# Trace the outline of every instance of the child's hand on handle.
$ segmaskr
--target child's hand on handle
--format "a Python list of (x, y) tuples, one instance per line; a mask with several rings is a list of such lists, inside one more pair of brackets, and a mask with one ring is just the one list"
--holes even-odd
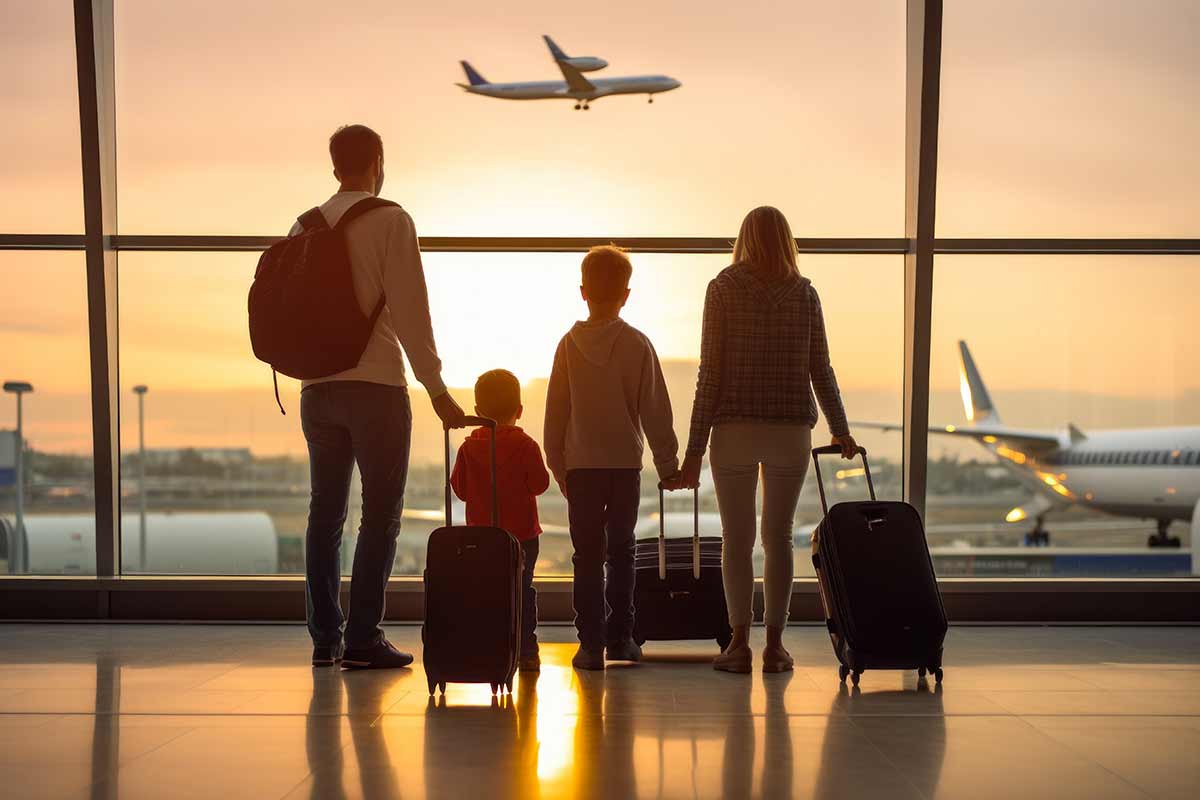
[(841, 454), (844, 459), (852, 459), (858, 454), (858, 446), (853, 436), (848, 433), (840, 436), (833, 436), (831, 444), (841, 448)]
[(695, 489), (699, 488), (703, 455), (688, 453), (685, 458), (679, 473), (673, 480), (674, 484), (673, 489)]
[(432, 406), (446, 429), (463, 427), (465, 414), (461, 408), (447, 391), (436, 397), (432, 398)]

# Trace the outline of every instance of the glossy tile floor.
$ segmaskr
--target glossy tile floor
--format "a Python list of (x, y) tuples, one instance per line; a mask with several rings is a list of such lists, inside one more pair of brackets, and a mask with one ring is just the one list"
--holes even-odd
[[(952, 628), (947, 644), (945, 684), (940, 690), (918, 682), (914, 673), (866, 673), (859, 692), (842, 688), (823, 629), (796, 626), (788, 634), (798, 667), (792, 675), (732, 676), (711, 671), (705, 644), (650, 644), (646, 663), (579, 675), (570, 669), (572, 628), (543, 628), (544, 671), (535, 679), (521, 679), (511, 699), (492, 700), (489, 687), (452, 685), (443, 701), (431, 702), (422, 670), (350, 673), (309, 667), (306, 634), (300, 626), (46, 625), (0, 625), (0, 796), (8, 798), (68, 797), (191, 798), (478, 798), (627, 797), (1008, 798), (1197, 797), (1200, 785), (1200, 628)], [(419, 650), (419, 628), (396, 625), (388, 633), (399, 645)]]

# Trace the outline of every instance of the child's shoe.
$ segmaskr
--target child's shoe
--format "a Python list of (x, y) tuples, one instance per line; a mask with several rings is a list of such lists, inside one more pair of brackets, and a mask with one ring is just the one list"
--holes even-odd
[(573, 667), (577, 669), (590, 670), (601, 670), (605, 669), (604, 649), (593, 649), (587, 648), (581, 645), (572, 660)]
[(630, 638), (615, 644), (609, 644), (606, 649), (606, 659), (612, 661), (622, 661), (637, 662), (641, 660), (642, 654), (641, 647)]

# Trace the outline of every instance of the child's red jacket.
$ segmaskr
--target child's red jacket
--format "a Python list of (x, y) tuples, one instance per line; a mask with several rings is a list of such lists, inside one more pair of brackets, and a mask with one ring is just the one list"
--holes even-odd
[[(494, 523), (522, 541), (533, 538), (542, 533), (538, 517), (536, 497), (548, 489), (550, 478), (537, 443), (518, 426), (499, 426), (497, 430), (497, 468), (499, 521)], [(450, 483), (455, 495), (466, 502), (466, 524), (491, 526), (490, 429), (480, 426), (459, 447)]]

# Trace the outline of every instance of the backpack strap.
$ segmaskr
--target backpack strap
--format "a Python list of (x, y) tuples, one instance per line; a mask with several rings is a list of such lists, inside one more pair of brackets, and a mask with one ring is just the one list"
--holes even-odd
[[(369, 197), (358, 201), (343, 213), (334, 227), (335, 230), (341, 230), (351, 222), (366, 213), (377, 208), (391, 207), (400, 208), (398, 203), (377, 197)], [(382, 292), (369, 318), (371, 331), (373, 331), (378, 319), (386, 305), (386, 293)]]
[(275, 398), (276, 400), (282, 415), (286, 415), (286, 413), (280, 399), (277, 376), (277, 373), (273, 365), (272, 367), (272, 374), (274, 386)]
[(329, 227), (324, 215), (319, 207), (315, 207), (298, 216), (298, 221), (305, 231), (310, 232)]
[(360, 216), (374, 209), (386, 207), (401, 208), (397, 203), (377, 197), (369, 197), (358, 201), (345, 211), (333, 228), (340, 230)]

